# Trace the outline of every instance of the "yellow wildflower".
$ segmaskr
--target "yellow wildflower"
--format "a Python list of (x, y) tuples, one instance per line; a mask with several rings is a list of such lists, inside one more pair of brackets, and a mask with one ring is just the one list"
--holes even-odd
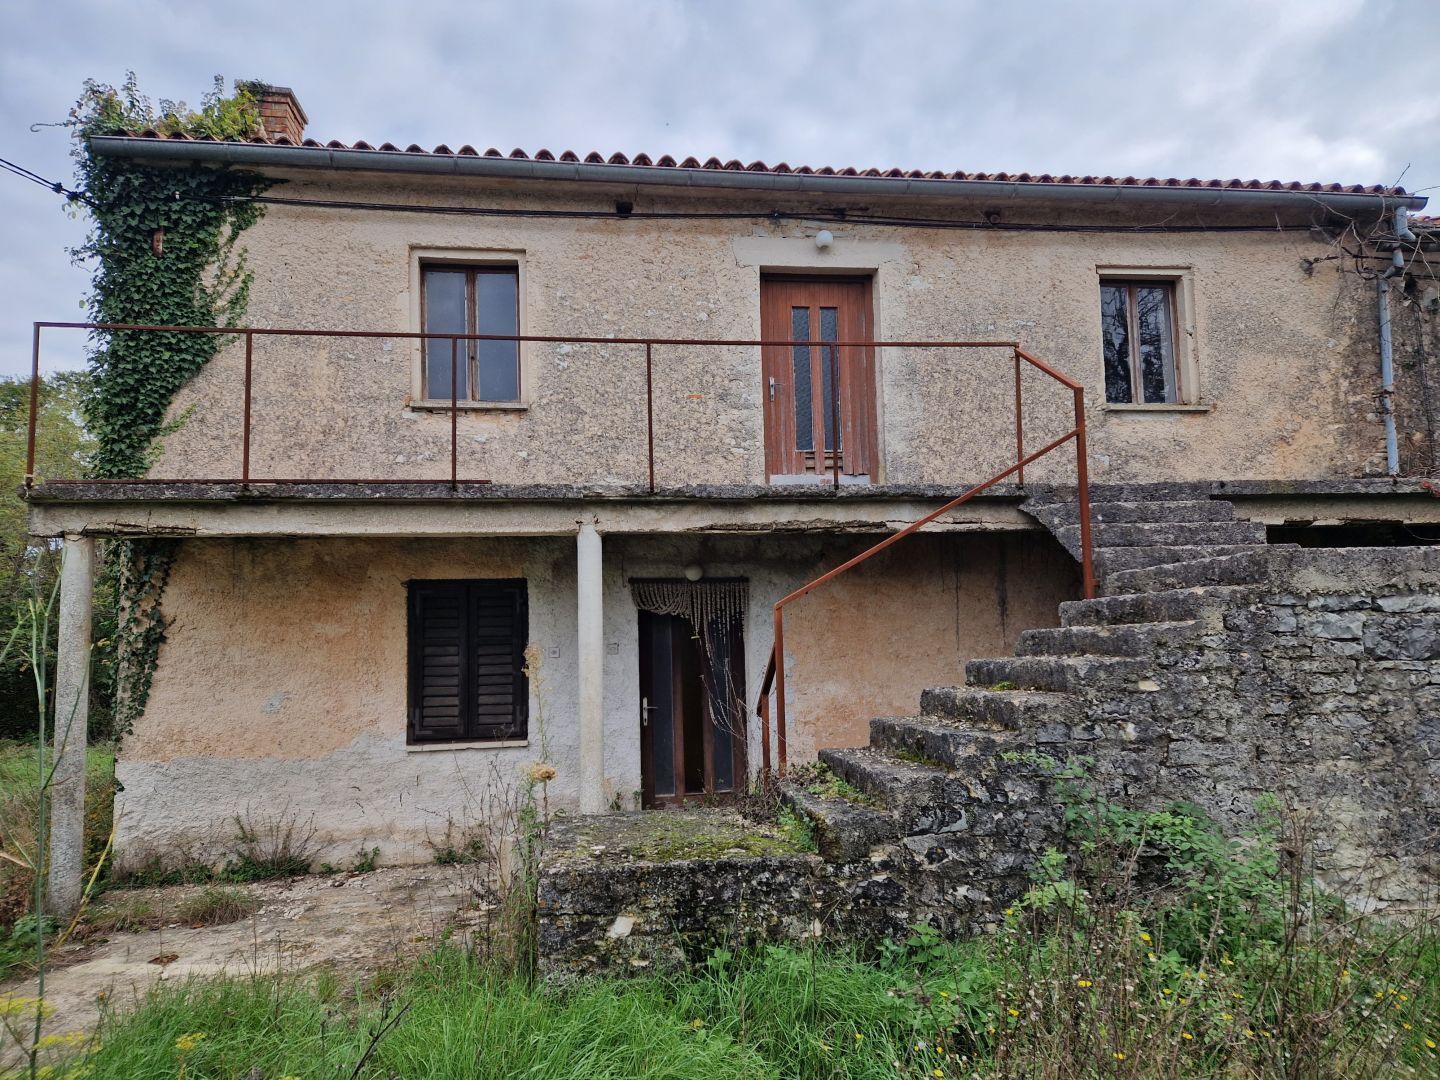
[(862, 1033), (854, 1032), (854, 1037), (857, 1042), (862, 1041), (864, 1037)]
[(1149, 933), (1142, 931), (1139, 936), (1141, 940), (1147, 943), (1152, 941), (1151, 935)]
[(1077, 986), (1081, 988), (1088, 988), (1094, 985), (1091, 980), (1081, 978), (1081, 979), (1077, 980)]
[(1435, 1040), (1430, 1038), (1426, 1038), (1425, 1040), (1427, 1047), (1433, 1050), (1437, 1048), (1437, 1044)]
[(695, 1030), (702, 1030), (705, 1026), (705, 1022), (699, 1018), (691, 1020), (691, 1027)]
[(186, 1053), (194, 1049), (206, 1036), (204, 1032), (184, 1033), (176, 1039), (175, 1046), (181, 1053)]
[(1187, 1032), (1182, 1032), (1182, 1039), (1189, 1041), (1192, 1041), (1194, 1037), (1191, 1033)]
[(943, 1070), (939, 1068), (936, 1068), (931, 1072), (934, 1077), (940, 1078), (944, 1076)]
[(1012, 1007), (1007, 1009), (1007, 1013), (1012, 1017), (1017, 1017), (1020, 1015), (1017, 1009)]
[(1123, 1061), (1126, 1059), (1126, 1055), (1124, 1052), (1116, 1051), (1113, 1055), (1114, 1059), (1118, 1061)]
[(9, 1017), (16, 1017), (26, 1014), (33, 1016), (37, 1006), (42, 1018), (50, 1016), (53, 1007), (47, 1002), (42, 1002), (37, 998), (14, 996), (0, 996), (0, 1018)]

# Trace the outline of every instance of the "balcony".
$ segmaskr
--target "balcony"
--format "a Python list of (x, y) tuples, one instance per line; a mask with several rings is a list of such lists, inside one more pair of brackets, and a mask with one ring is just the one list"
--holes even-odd
[[(137, 497), (157, 485), (222, 486), (255, 492), (299, 485), (352, 490), (410, 485), (428, 492), (475, 493), (482, 485), (572, 495), (579, 491), (644, 495), (704, 491), (741, 494), (768, 487), (806, 485), (811, 495), (859, 486), (872, 490), (965, 489), (1002, 471), (1009, 482), (1075, 483), (1074, 459), (1030, 453), (1084, 437), (1080, 387), (1011, 341), (791, 341), (423, 334), (399, 331), (184, 327), (37, 322), (33, 371), (44, 371), (44, 345), (57, 334), (89, 333), (102, 345), (109, 335), (219, 335), (223, 341), (213, 360), (175, 396), (154, 462), (143, 476), (95, 479), (35, 475), (33, 453), (26, 482), (57, 494), (80, 483), (120, 485)], [(460, 365), (472, 341), (517, 341), (521, 354), (523, 400), (506, 404), (422, 399), (420, 352)], [(774, 418), (793, 405), (766, 388), (761, 372), (774, 362), (810, 365), (814, 373), (812, 430), (827, 443), (799, 456), (811, 464), (799, 475), (773, 475)], [(873, 422), (874, 461), (855, 468), (847, 441), (858, 441), (848, 415), (866, 395)], [(864, 353), (873, 386), (854, 385), (844, 375), (851, 357)]]

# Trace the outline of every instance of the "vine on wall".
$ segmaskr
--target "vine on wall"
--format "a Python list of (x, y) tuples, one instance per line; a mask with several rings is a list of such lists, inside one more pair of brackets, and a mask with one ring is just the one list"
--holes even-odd
[[(251, 278), (236, 240), (259, 219), (261, 207), (245, 198), (265, 190), (272, 182), (250, 171), (201, 167), (155, 167), (93, 153), (88, 137), (154, 129), (161, 133), (247, 139), (263, 131), (253, 83), (237, 83), (234, 94), (226, 98), (220, 78), (197, 110), (166, 100), (155, 106), (138, 91), (133, 72), (119, 89), (88, 80), (69, 121), (77, 137), (76, 155), (79, 184), (88, 195), (93, 228), (77, 255), (97, 262), (88, 308), (93, 322), (220, 326), (237, 326), (246, 309)], [(86, 409), (87, 426), (98, 444), (91, 467), (97, 477), (142, 476), (153, 459), (174, 394), (224, 346), (222, 335), (122, 332), (99, 336), (90, 358), (95, 390)]]
[[(96, 268), (87, 307), (93, 322), (231, 327), (240, 325), (246, 311), (251, 277), (237, 238), (260, 218), (261, 207), (247, 200), (273, 183), (256, 173), (227, 168), (151, 166), (94, 153), (88, 138), (154, 129), (162, 134), (248, 139), (264, 133), (255, 82), (238, 82), (228, 97), (219, 76), (197, 110), (172, 100), (153, 103), (139, 91), (133, 72), (119, 88), (88, 79), (68, 121), (76, 137), (77, 176), (92, 218), (92, 229), (74, 257), (95, 260)], [(90, 474), (104, 478), (139, 477), (151, 466), (169, 427), (167, 416), (175, 394), (209, 362), (229, 340), (226, 335), (118, 332), (96, 335), (89, 360), (94, 385), (84, 408), (87, 427), (95, 442)], [(174, 540), (134, 540), (112, 546), (104, 572), (115, 599), (115, 727), (123, 734), (143, 712), (167, 627), (160, 603), (176, 552)]]

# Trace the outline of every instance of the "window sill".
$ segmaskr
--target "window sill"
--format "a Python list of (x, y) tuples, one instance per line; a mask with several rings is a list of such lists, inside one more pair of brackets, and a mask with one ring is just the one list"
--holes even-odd
[(520, 739), (516, 740), (493, 740), (407, 744), (405, 749), (407, 753), (429, 753), (447, 751), (520, 748), (529, 747), (529, 739)]
[[(528, 402), (519, 401), (509, 402), (465, 401), (461, 400), (454, 405), (458, 412), (508, 412), (529, 410)], [(449, 400), (420, 399), (408, 401), (407, 406), (411, 411), (428, 412), (449, 412), (453, 406)]]
[(1103, 406), (1104, 412), (1131, 413), (1203, 413), (1212, 411), (1214, 405), (1210, 403), (1189, 404), (1183, 403), (1147, 403), (1143, 404), (1125, 403), (1107, 403)]

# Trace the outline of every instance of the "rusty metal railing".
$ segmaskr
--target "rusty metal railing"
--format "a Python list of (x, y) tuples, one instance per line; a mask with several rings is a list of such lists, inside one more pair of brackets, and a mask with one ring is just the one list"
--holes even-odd
[[(787, 760), (786, 684), (784, 658), (784, 610), (788, 605), (871, 558), (1014, 474), (1023, 486), (1025, 467), (1073, 440), (1075, 444), (1078, 514), (1083, 591), (1088, 600), (1096, 595), (1092, 545), (1084, 398), (1083, 386), (1016, 346), (1011, 344), (1014, 357), (1016, 462), (1012, 465), (864, 551), (781, 598), (773, 606), (773, 640), (755, 710), (761, 721), (762, 773), (768, 775), (771, 767), (771, 728), (770, 695), (775, 694), (775, 750), (779, 775), (785, 775)], [(1022, 404), (1021, 374), (1026, 363), (1071, 391), (1073, 398), (1074, 428), (1029, 454), (1025, 452)]]
[[(256, 477), (252, 471), (252, 444), (256, 338), (324, 338), (451, 342), (449, 486), (489, 483), (487, 478), (461, 478), (459, 468), (459, 415), (472, 403), (458, 398), (459, 343), (490, 341), (568, 345), (635, 346), (644, 348), (646, 399), (647, 486), (650, 493), (656, 492), (655, 404), (654, 373), (657, 347), (712, 347), (809, 348), (822, 350), (822, 359), (828, 359), (833, 398), (828, 402), (836, 443), (829, 468), (834, 488), (841, 485), (840, 421), (839, 416), (841, 383), (836, 358), (842, 349), (1005, 349), (1016, 353), (1016, 447), (1024, 449), (1019, 376), (1022, 358), (1069, 386), (1069, 381), (1022, 351), (1014, 341), (823, 341), (538, 335), (458, 334), (414, 331), (327, 330), (304, 328), (226, 327), (56, 321), (34, 322), (25, 487), (35, 485), (35, 453), (42, 329), (81, 330), (93, 333), (152, 333), (217, 335), (242, 339), (244, 352), (239, 476), (211, 478), (137, 476), (124, 478), (46, 478), (49, 484), (77, 483), (156, 484), (177, 482), (253, 485), (299, 484), (354, 485), (406, 484), (443, 482), (434, 477), (390, 477), (366, 478), (302, 477), (298, 478)], [(1023, 468), (1018, 479), (1023, 485)]]

